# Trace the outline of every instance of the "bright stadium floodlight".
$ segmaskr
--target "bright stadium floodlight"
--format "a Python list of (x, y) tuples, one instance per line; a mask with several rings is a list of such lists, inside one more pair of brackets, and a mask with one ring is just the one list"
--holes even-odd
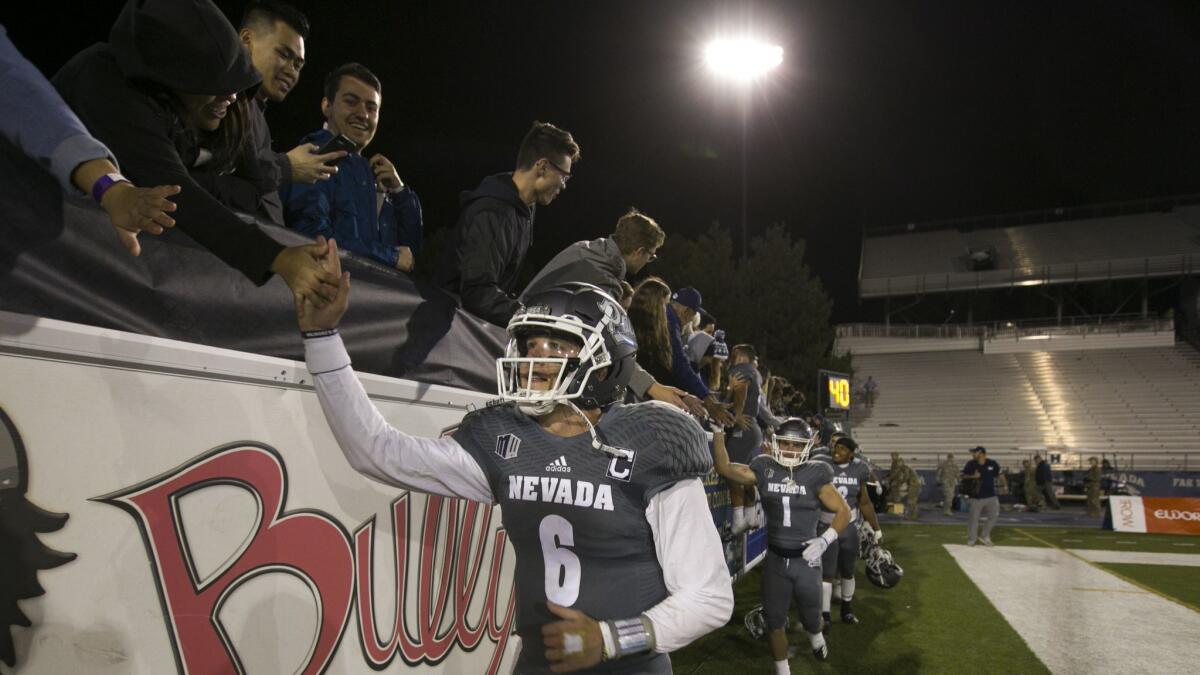
[(738, 38), (736, 39), (717, 39), (707, 45), (704, 52), (705, 61), (711, 71), (719, 75), (740, 81), (751, 81), (780, 65), (783, 58), (782, 46), (769, 44), (753, 38)]

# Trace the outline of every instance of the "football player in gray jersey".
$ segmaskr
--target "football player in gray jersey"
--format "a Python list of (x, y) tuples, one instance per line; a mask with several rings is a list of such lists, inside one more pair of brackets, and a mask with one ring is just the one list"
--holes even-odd
[[(789, 418), (780, 425), (771, 444), (772, 454), (756, 456), (749, 465), (731, 462), (721, 432), (714, 432), (714, 453), (716, 471), (728, 480), (745, 485), (757, 485), (767, 522), (768, 550), (764, 566), (762, 593), (770, 647), (777, 675), (788, 675), (786, 621), (791, 599), (795, 600), (814, 655), (819, 661), (828, 659), (828, 648), (821, 630), (820, 603), (821, 555), (850, 521), (850, 508), (831, 482), (832, 472), (827, 463), (806, 460), (815, 439), (810, 427), (800, 418)], [(818, 536), (817, 529), (822, 506), (836, 513), (831, 527)]]
[(452, 436), (435, 439), (411, 437), (387, 423), (365, 394), (335, 327), (348, 306), (349, 275), (342, 275), (337, 300), (321, 310), (301, 300), (297, 308), (309, 368), (329, 426), (352, 467), (372, 478), (400, 488), (503, 505), (503, 523), (516, 553), (517, 631), (523, 647), (514, 672), (670, 673), (668, 653), (727, 623), (734, 601), (720, 539), (713, 525), (701, 479), (712, 466), (705, 434), (694, 419), (663, 403), (620, 405), (636, 346), (623, 308), (600, 289), (586, 285), (559, 286), (531, 296), (509, 324), (509, 347), (497, 364), (501, 403), (468, 414)]
[[(835, 583), (839, 584), (841, 603), (841, 617), (844, 623), (857, 624), (859, 620), (853, 611), (852, 602), (855, 589), (855, 572), (860, 549), (858, 521), (863, 518), (872, 527), (874, 542), (882, 541), (882, 531), (866, 487), (871, 475), (870, 467), (865, 461), (857, 457), (858, 443), (848, 436), (833, 435), (831, 456), (821, 456), (820, 460), (831, 465), (833, 472), (832, 484), (850, 506), (851, 518), (850, 526), (840, 531), (837, 544), (828, 548), (822, 559), (823, 578), (822, 589), (822, 614), (827, 632), (831, 622), (831, 603)], [(824, 510), (821, 514), (822, 530), (828, 527), (836, 516), (831, 510)]]

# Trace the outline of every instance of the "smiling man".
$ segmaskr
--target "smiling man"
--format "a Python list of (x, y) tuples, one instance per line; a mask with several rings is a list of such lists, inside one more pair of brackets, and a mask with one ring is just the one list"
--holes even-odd
[(178, 207), (174, 214), (178, 229), (256, 284), (265, 284), (273, 273), (281, 275), (293, 292), (323, 304), (337, 287), (317, 261), (327, 250), (323, 244), (287, 248), (242, 220), (203, 186), (191, 170), (201, 163), (219, 173), (235, 163), (244, 140), (244, 92), (257, 86), (261, 79), (243, 49), (233, 26), (211, 0), (128, 0), (113, 26), (107, 43), (98, 43), (76, 54), (51, 80), (88, 130), (120, 159), (123, 173), (137, 184), (173, 184), (183, 188), (174, 199)]
[(308, 183), (326, 179), (337, 170), (331, 163), (345, 154), (315, 155), (316, 145), (302, 144), (287, 153), (273, 151), (271, 134), (264, 114), (267, 104), (281, 102), (296, 84), (305, 60), (305, 41), (310, 27), (305, 16), (287, 3), (266, 0), (251, 3), (245, 11), (238, 35), (242, 46), (262, 80), (260, 86), (246, 93), (252, 97), (242, 106), (246, 138), (232, 167), (217, 166), (207, 163), (191, 168), (196, 180), (223, 203), (235, 210), (280, 225), (284, 224), (282, 205), (278, 193), (279, 187), (292, 181)]
[(573, 671), (653, 675), (672, 672), (668, 654), (726, 623), (733, 609), (733, 597), (720, 539), (711, 521), (702, 480), (711, 467), (706, 436), (697, 422), (679, 410), (657, 403), (621, 404), (636, 352), (632, 328), (617, 300), (588, 284), (559, 285), (532, 295), (508, 325), (509, 344), (497, 363), (499, 403), (469, 412), (451, 435), (436, 439), (412, 437), (385, 421), (358, 382), (336, 328), (349, 301), (349, 281), (334, 255), (329, 261), (342, 280), (337, 303), (319, 310), (300, 302), (297, 319), (305, 338), (306, 359), (325, 418), (351, 466), (372, 479), (402, 489), (502, 505), (502, 519), (516, 555), (517, 632), (522, 648), (514, 672), (526, 675)]
[(332, 179), (312, 185), (290, 184), (279, 190), (284, 202), (285, 219), (289, 227), (314, 237), (320, 235), (336, 239), (343, 248), (404, 272), (411, 272), (421, 248), (423, 223), (421, 204), (417, 194), (401, 180), (393, 163), (381, 153), (366, 157), (364, 151), (374, 138), (379, 123), (382, 104), (382, 86), (378, 78), (362, 64), (348, 63), (334, 70), (326, 78), (321, 110), (325, 120), (324, 128), (305, 136), (301, 144), (323, 145), (340, 135), (349, 140), (356, 148), (337, 163), (337, 173)]

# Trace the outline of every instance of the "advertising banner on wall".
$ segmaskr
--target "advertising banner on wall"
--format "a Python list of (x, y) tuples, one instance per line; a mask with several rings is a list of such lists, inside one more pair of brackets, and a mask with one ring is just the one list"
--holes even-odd
[(1112, 529), (1123, 532), (1131, 532), (1200, 535), (1200, 498), (1172, 498), (1111, 496), (1109, 500), (1110, 506), (1110, 514)]
[[(409, 493), (370, 481), (350, 468), (331, 436), (303, 364), (57, 322), (24, 325), (12, 315), (0, 316), (0, 580), (0, 671), (19, 673), (364, 673), (389, 667), (426, 666), (421, 672), (507, 673), (515, 662), (513, 556), (497, 510), (484, 504)], [(387, 419), (409, 433), (434, 436), (484, 397), (459, 390), (363, 375), (364, 384)]]
[[(420, 666), (420, 672), (508, 673), (521, 645), (514, 634), (513, 556), (497, 507), (409, 492), (372, 482), (351, 468), (334, 441), (302, 363), (0, 312), (0, 673), (359, 673)], [(362, 374), (359, 378), (387, 420), (413, 435), (436, 436), (487, 397), (454, 389)], [(730, 537), (728, 489), (713, 473), (706, 482), (714, 523), (723, 534), (732, 578), (762, 559), (762, 531)]]

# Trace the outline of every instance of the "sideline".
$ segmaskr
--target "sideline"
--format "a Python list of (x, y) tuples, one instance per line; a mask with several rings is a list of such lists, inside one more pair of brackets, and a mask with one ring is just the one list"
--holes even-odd
[(1143, 673), (1192, 673), (1200, 659), (1200, 613), (1133, 584), (1064, 550), (1049, 546), (1025, 546), (969, 547), (959, 544), (945, 544), (944, 548), (1043, 664), (1055, 675), (1093, 675), (1100, 672)]
[(1200, 613), (1200, 609), (1180, 599), (1165, 594), (1157, 590), (1117, 572), (1101, 566), (1097, 563), (1069, 549), (1065, 549), (1051, 542), (1036, 536), (1019, 528), (1013, 528), (1032, 539), (1066, 554), (1104, 573), (1113, 575), (1122, 580), (1145, 591), (1195, 612)]
[(1118, 550), (1096, 549), (1068, 549), (1068, 551), (1076, 554), (1092, 562), (1114, 564), (1158, 565), (1187, 567), (1200, 567), (1200, 555), (1184, 553), (1170, 553)]

